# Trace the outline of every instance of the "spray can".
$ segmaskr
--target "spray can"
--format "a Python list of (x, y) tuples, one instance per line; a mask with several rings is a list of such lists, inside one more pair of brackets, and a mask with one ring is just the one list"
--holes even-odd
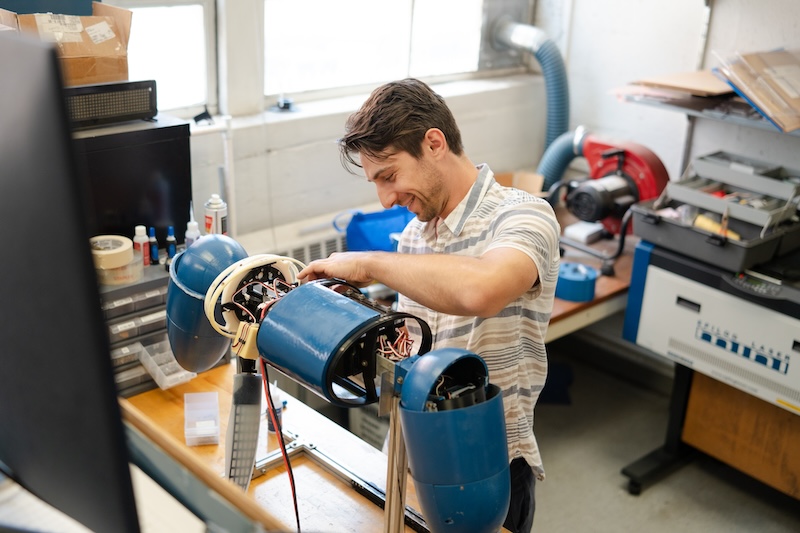
[(227, 205), (217, 193), (211, 195), (210, 199), (205, 204), (205, 234), (222, 234), (227, 235)]
[(139, 251), (143, 259), (143, 265), (147, 266), (150, 265), (150, 254), (149, 239), (146, 232), (146, 227), (143, 225), (137, 225), (135, 228), (135, 233), (133, 239), (133, 244), (134, 250)]

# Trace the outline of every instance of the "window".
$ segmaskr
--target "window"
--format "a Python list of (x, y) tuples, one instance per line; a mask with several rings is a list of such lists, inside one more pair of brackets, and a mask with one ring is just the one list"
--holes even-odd
[(394, 79), (475, 72), (479, 66), (483, 0), (264, 0), (264, 47), (265, 51), (264, 94), (281, 95), (325, 89), (378, 83)]
[(156, 80), (157, 102), (159, 111), (186, 109), (188, 114), (198, 113), (206, 105), (216, 107), (216, 67), (214, 27), (214, 0), (111, 0), (107, 2), (133, 11), (131, 33), (128, 49), (129, 80)]
[(281, 96), (304, 100), (361, 92), (382, 82), (412, 76), (432, 82), (481, 74), (490, 69), (519, 68), (519, 61), (509, 54), (490, 50), (485, 24), (501, 15), (511, 15), (521, 21), (534, 0), (259, 0), (252, 2), (208, 0), (105, 0), (109, 3), (132, 10), (133, 18), (128, 52), (130, 80), (156, 79), (159, 110), (185, 118), (199, 114), (206, 105), (211, 113), (256, 114)]

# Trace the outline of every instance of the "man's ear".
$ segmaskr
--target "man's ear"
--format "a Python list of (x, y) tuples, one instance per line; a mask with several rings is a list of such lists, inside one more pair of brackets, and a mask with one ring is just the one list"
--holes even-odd
[(437, 128), (431, 128), (426, 131), (423, 141), (423, 151), (437, 157), (446, 153), (448, 147), (446, 138), (443, 132)]

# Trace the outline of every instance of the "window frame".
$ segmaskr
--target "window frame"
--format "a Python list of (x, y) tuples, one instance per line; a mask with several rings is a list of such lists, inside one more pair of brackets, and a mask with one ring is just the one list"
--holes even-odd
[[(506, 50), (497, 50), (493, 48), (491, 23), (484, 23), (481, 30), (482, 34), (477, 70), (472, 72), (419, 77), (421, 80), (431, 85), (456, 81), (485, 79), (511, 75), (529, 70), (523, 58), (515, 53), (510, 53)], [(370, 93), (375, 87), (377, 83), (287, 93), (264, 94), (264, 110), (275, 110), (280, 97), (290, 99), (295, 103), (311, 102)], [(526, 21), (532, 20), (536, 2), (535, 0), (483, 0), (483, 21), (492, 21), (502, 15), (511, 16), (513, 20)], [(261, 0), (262, 18), (265, 0)]]
[[(219, 70), (217, 52), (217, 0), (105, 0), (108, 4), (127, 9), (136, 8), (171, 7), (189, 5), (202, 5), (204, 14), (204, 21), (206, 62), (206, 106), (194, 104), (196, 105), (160, 110), (181, 118), (191, 118), (205, 111), (205, 106), (211, 114), (217, 114), (219, 109), (219, 97), (218, 80)], [(136, 20), (135, 13), (132, 21), (131, 32), (136, 31)]]
[[(233, 116), (254, 115), (274, 110), (280, 95), (297, 103), (321, 101), (370, 93), (376, 84), (329, 88), (289, 94), (264, 94), (263, 74), (265, 69), (263, 53), (264, 39), (263, 0), (238, 0), (231, 2), (220, 0), (104, 0), (110, 4), (124, 8), (149, 7), (165, 7), (195, 4), (203, 5), (206, 43), (207, 71), (206, 75), (207, 101), (206, 107), (196, 105), (163, 110), (174, 116), (189, 119), (205, 111), (205, 107), (213, 115), (225, 114)], [(529, 71), (530, 67), (519, 54), (493, 48), (491, 22), (482, 27), (478, 70), (468, 73), (420, 77), (427, 83), (434, 84), (456, 81), (488, 79)], [(532, 21), (536, 5), (536, 0), (483, 0), (483, 21), (494, 21), (502, 15), (523, 22)], [(254, 34), (224, 41), (228, 32), (251, 19), (257, 19), (258, 30)], [(245, 67), (231, 64), (235, 57), (249, 56), (261, 59), (261, 65)], [(253, 51), (249, 47), (258, 42), (261, 50)], [(246, 24), (245, 34), (250, 34), (254, 26)], [(131, 31), (136, 31), (134, 18)], [(246, 12), (248, 20), (241, 15)], [(226, 74), (231, 79), (222, 79)], [(259, 77), (254, 81), (250, 76)]]

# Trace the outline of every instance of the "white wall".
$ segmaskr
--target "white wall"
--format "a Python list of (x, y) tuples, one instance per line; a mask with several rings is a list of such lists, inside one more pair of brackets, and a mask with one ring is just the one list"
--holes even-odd
[(719, 66), (718, 57), (726, 58), (737, 52), (759, 51), (777, 47), (800, 48), (800, 2), (793, 0), (709, 0), (710, 11), (703, 0), (675, 0), (668, 2), (640, 0), (539, 0), (537, 10), (537, 24), (551, 34), (567, 57), (572, 107), (571, 126), (584, 125), (596, 133), (641, 143), (655, 152), (663, 161), (672, 179), (682, 175), (684, 154), (688, 158), (718, 150), (726, 150), (756, 158), (772, 160), (793, 168), (800, 168), (799, 137), (700, 119), (696, 121), (693, 130), (687, 118), (680, 113), (619, 101), (613, 94), (614, 89), (641, 78)]
[[(710, 0), (710, 18), (704, 0), (538, 0), (535, 21), (559, 45), (567, 64), (571, 101), (571, 129), (582, 124), (598, 135), (644, 144), (663, 160), (673, 180), (681, 175), (683, 157), (723, 149), (800, 168), (800, 138), (698, 119), (691, 137), (688, 118), (679, 113), (618, 101), (612, 91), (642, 77), (715, 67), (713, 52), (726, 56), (736, 51), (752, 51), (782, 46), (800, 49), (800, 3), (796, 0)], [(262, 113), (260, 100), (247, 95), (260, 86), (259, 53), (257, 35), (244, 36), (242, 28), (256, 28), (249, 10), (235, 8), (236, 2), (221, 2), (223, 27), (236, 29), (236, 41), (249, 49), (222, 51), (233, 62), (228, 70), (233, 79), (224, 84), (223, 107), (233, 113), (235, 204), (230, 206), (241, 234), (339, 211), (376, 201), (371, 184), (342, 170), (335, 144), (346, 118), (366, 97), (345, 98), (323, 104), (301, 104), (299, 113)], [(446, 97), (462, 127), (468, 155), (476, 162), (488, 162), (497, 172), (536, 167), (542, 154), (546, 97), (541, 77), (531, 74), (488, 82), (450, 84), (436, 88)], [(205, 135), (195, 127), (192, 139), (194, 198), (196, 207), (219, 188), (218, 168), (225, 158), (219, 133)]]
[[(235, 215), (238, 233), (248, 233), (329, 213), (334, 213), (378, 201), (374, 189), (363, 177), (350, 174), (341, 166), (336, 141), (341, 135), (346, 117), (359, 107), (366, 95), (327, 102), (298, 104), (299, 111), (292, 113), (265, 113), (255, 116), (233, 117), (234, 174), (236, 204), (228, 207)], [(543, 82), (539, 76), (521, 75), (490, 81), (455, 82), (438, 86), (437, 90), (446, 98), (461, 128), (466, 151), (476, 163), (488, 162), (496, 172), (535, 167), (542, 154), (544, 141)], [(193, 193), (195, 205), (200, 205), (212, 193), (220, 190), (218, 171), (224, 156), (222, 139), (219, 133), (204, 134), (203, 128), (197, 127), (192, 133)]]
[[(758, 2), (743, 0), (718, 0), (714, 5), (707, 53), (705, 59), (707, 66), (716, 66), (718, 62), (714, 55), (725, 58), (739, 52), (757, 51), (783, 47), (789, 49), (800, 49), (800, 3), (796, 0), (769, 0)], [(698, 121), (692, 148), (692, 154), (704, 154), (721, 148), (755, 158), (777, 162), (794, 169), (800, 169), (800, 131), (791, 135), (784, 135), (776, 131), (764, 131), (741, 127), (731, 127), (715, 121)]]

